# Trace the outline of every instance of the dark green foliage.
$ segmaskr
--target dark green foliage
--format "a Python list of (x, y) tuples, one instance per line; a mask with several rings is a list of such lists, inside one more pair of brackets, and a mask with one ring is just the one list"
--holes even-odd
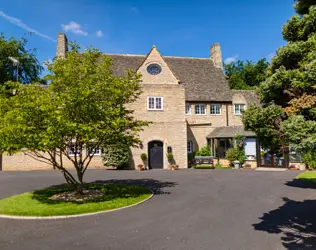
[(130, 150), (128, 146), (121, 144), (117, 145), (108, 145), (103, 147), (102, 159), (105, 166), (115, 167), (118, 169), (124, 169), (129, 167), (130, 155)]
[(147, 160), (147, 154), (146, 153), (142, 153), (141, 156), (141, 158), (143, 162)]
[(262, 103), (262, 107), (250, 107), (243, 115), (243, 120), (245, 127), (257, 133), (263, 147), (273, 153), (277, 153), (282, 146), (289, 146), (301, 154), (307, 153), (313, 155), (316, 153), (316, 139), (315, 135), (316, 121), (316, 0), (297, 0), (295, 7), (297, 14), (283, 26), (283, 36), (288, 42), (286, 45), (278, 49), (275, 57), (273, 58), (267, 74), (267, 79), (259, 86), (258, 91)]
[(22, 83), (29, 83), (33, 82), (38, 81), (43, 68), (38, 61), (36, 57), (36, 49), (27, 49), (27, 41), (24, 37), (18, 40), (13, 37), (8, 38), (0, 33), (0, 85), (2, 85), (8, 81), (16, 81), (17, 77), (17, 68), (9, 58), (9, 57), (13, 57), (19, 60), (19, 75), (18, 80)]
[(250, 61), (242, 61), (238, 60), (237, 62), (233, 62), (229, 64), (224, 65), (226, 75), (229, 77), (229, 85), (231, 89), (244, 90), (248, 90), (253, 89), (257, 86), (263, 81), (265, 80), (266, 76), (266, 72), (269, 65), (265, 58), (255, 63)]
[(306, 153), (303, 157), (303, 162), (307, 164), (309, 168), (314, 169), (316, 169), (316, 154), (311, 152)]
[(200, 150), (195, 153), (196, 156), (212, 156), (212, 154), (210, 150), (210, 147), (207, 145), (205, 145), (205, 146), (200, 149)]
[(167, 153), (167, 158), (169, 163), (172, 163), (174, 159), (174, 157), (172, 153)]
[(283, 135), (282, 131), (280, 131), (280, 126), (284, 117), (286, 117), (284, 110), (279, 106), (275, 105), (271, 105), (266, 107), (259, 107), (254, 105), (249, 107), (243, 115), (242, 118), (245, 128), (245, 129), (250, 130), (255, 132), (260, 142), (262, 148), (267, 149), (274, 153), (278, 152), (279, 148), (284, 144)]

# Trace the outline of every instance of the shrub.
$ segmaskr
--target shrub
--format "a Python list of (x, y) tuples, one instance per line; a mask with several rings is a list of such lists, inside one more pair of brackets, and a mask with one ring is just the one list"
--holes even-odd
[(316, 169), (316, 154), (311, 152), (306, 153), (303, 157), (303, 162), (308, 165), (309, 168)]
[(236, 152), (237, 160), (242, 164), (244, 164), (247, 158), (243, 149), (237, 149)]
[(212, 156), (212, 154), (210, 150), (210, 147), (207, 145), (206, 145), (203, 147), (198, 151), (197, 151), (195, 155), (198, 156)]
[(171, 163), (174, 159), (174, 157), (172, 153), (168, 153), (167, 156), (168, 162)]
[(146, 153), (142, 153), (141, 156), (140, 156), (142, 161), (146, 161), (147, 159), (147, 154)]
[(130, 148), (125, 145), (120, 145), (108, 145), (103, 147), (102, 158), (104, 166), (108, 166), (115, 167), (118, 169), (124, 169), (129, 167), (130, 155)]
[(237, 150), (233, 148), (231, 148), (227, 150), (225, 156), (225, 157), (230, 163), (230, 165), (233, 165), (233, 163), (236, 159), (237, 161)]

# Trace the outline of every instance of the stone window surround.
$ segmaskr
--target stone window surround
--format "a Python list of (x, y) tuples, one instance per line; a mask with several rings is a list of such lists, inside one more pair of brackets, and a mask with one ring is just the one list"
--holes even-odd
[[(234, 103), (234, 115), (238, 116), (242, 115), (242, 111), (241, 113), (242, 109), (244, 111), (246, 107), (246, 105), (242, 103)], [(239, 108), (239, 114), (237, 111), (236, 113), (236, 109), (237, 105)], [(244, 108), (241, 108), (242, 107)]]
[[(163, 97), (161, 96), (148, 96), (147, 99), (147, 110), (150, 111), (163, 111)], [(149, 108), (149, 102), (150, 98), (154, 98), (154, 106), (153, 110), (152, 108)], [(161, 107), (160, 109), (155, 107), (158, 107), (156, 106), (157, 102), (156, 102), (159, 97), (161, 101)]]
[[(218, 116), (222, 115), (222, 105), (217, 103), (218, 104), (214, 103), (211, 103), (210, 106), (210, 115), (214, 116)], [(217, 110), (219, 110), (219, 113), (216, 113)], [(219, 107), (219, 109), (216, 109), (216, 107)], [(214, 113), (211, 112), (214, 111)], [(211, 107), (213, 106), (214, 108)]]
[[(194, 114), (197, 115), (206, 115), (207, 113), (207, 105), (203, 103), (198, 103), (200, 104), (195, 104), (194, 107)], [(200, 114), (197, 114), (196, 111), (196, 107), (199, 106), (199, 113), (201, 111), (200, 106), (201, 106), (204, 105), (204, 113)]]

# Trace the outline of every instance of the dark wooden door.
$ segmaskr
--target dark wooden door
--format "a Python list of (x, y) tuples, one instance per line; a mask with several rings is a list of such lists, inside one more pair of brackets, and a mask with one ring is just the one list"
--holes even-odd
[(149, 155), (149, 168), (152, 169), (163, 169), (163, 143), (160, 141), (153, 141), (148, 144)]

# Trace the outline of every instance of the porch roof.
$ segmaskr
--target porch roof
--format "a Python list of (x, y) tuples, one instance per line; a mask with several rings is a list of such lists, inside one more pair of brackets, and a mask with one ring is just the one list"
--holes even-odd
[(208, 138), (232, 138), (238, 135), (249, 137), (253, 137), (257, 135), (254, 132), (250, 131), (246, 131), (243, 126), (228, 126), (226, 127), (219, 127), (214, 129), (207, 137)]

